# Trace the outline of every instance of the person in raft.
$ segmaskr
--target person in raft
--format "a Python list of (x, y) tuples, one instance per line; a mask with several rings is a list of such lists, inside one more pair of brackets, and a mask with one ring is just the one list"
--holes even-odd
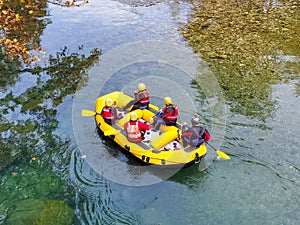
[(117, 112), (116, 111), (115, 107), (113, 106), (113, 102), (111, 98), (107, 98), (105, 101), (105, 105), (102, 110), (101, 115), (106, 123), (110, 124), (111, 126), (114, 121), (115, 121)]
[(199, 147), (202, 143), (210, 140), (210, 135), (207, 129), (203, 127), (200, 126), (200, 123), (199, 118), (197, 114), (196, 113), (192, 119), (191, 118), (192, 127), (188, 128), (187, 129), (186, 122), (183, 123), (183, 129), (182, 127), (183, 132), (182, 134), (183, 146), (185, 147), (188, 145)]
[(127, 133), (127, 137), (130, 142), (138, 142), (142, 141), (146, 130), (150, 130), (151, 129), (151, 125), (146, 122), (144, 122), (140, 120), (138, 120), (138, 117), (136, 112), (130, 112), (130, 121), (126, 123), (125, 122), (124, 129)]
[(134, 93), (135, 99), (129, 102), (124, 108), (124, 110), (126, 110), (130, 108), (132, 106), (131, 110), (129, 111), (133, 111), (137, 109), (147, 109), (149, 108), (150, 98), (150, 94), (146, 87), (147, 86), (143, 83), (139, 83), (138, 86), (138, 91), (135, 91)]
[(178, 113), (179, 115), (178, 106), (174, 104), (171, 97), (165, 97), (164, 99), (165, 107), (159, 111), (156, 115), (156, 118), (154, 118), (155, 125), (154, 130), (159, 130), (160, 125), (164, 123), (167, 126), (175, 126), (177, 121)]

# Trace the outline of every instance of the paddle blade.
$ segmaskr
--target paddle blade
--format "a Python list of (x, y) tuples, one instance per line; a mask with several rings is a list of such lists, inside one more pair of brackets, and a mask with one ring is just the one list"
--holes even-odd
[(219, 150), (216, 150), (217, 155), (221, 158), (226, 160), (230, 160), (230, 157), (225, 153)]
[(86, 110), (84, 108), (81, 112), (81, 115), (84, 116), (95, 116), (96, 114), (96, 112), (90, 110)]
[(107, 136), (113, 135), (117, 134), (121, 132), (122, 131), (118, 130), (110, 129), (112, 130), (108, 130), (104, 132), (104, 135)]

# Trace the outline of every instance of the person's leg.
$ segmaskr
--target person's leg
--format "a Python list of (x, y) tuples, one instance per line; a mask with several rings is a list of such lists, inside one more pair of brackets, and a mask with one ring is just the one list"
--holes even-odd
[(164, 120), (165, 125), (168, 126), (176, 126), (176, 120)]
[(158, 131), (159, 130), (161, 125), (165, 123), (164, 122), (162, 119), (158, 119), (158, 121), (157, 119), (155, 125), (153, 125), (154, 128), (153, 129), (154, 131)]
[(113, 120), (109, 119), (104, 118), (104, 120), (107, 124), (112, 125), (112, 121)]
[(183, 148), (184, 147), (188, 147), (186, 146), (190, 144), (190, 139), (186, 136), (182, 137)]

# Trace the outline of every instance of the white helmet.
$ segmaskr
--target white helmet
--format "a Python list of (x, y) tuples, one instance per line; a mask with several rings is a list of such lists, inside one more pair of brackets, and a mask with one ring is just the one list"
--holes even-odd
[(139, 83), (138, 85), (138, 89), (141, 91), (145, 90), (146, 89), (146, 85), (143, 83)]
[(113, 102), (111, 98), (107, 98), (105, 101), (106, 106), (110, 107), (111, 106), (113, 105)]

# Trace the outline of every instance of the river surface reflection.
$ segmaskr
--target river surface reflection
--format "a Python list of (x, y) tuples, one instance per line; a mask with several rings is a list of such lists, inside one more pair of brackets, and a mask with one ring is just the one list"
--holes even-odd
[[(73, 224), (173, 224), (279, 224), (296, 225), (300, 219), (298, 211), (300, 206), (300, 138), (300, 121), (299, 74), (281, 74), (292, 78), (283, 82), (277, 82), (269, 86), (271, 95), (268, 100), (275, 103), (271, 114), (268, 106), (260, 112), (265, 118), (244, 115), (235, 111), (220, 86), (208, 63), (194, 54), (192, 48), (187, 45), (180, 31), (191, 16), (193, 7), (190, 1), (163, 1), (159, 2), (123, 1), (93, 1), (80, 7), (69, 8), (48, 4), (50, 22), (45, 28), (41, 37), (41, 46), (46, 52), (46, 57), (58, 56), (56, 67), (48, 69), (36, 76), (39, 71), (32, 70), (16, 72), (10, 80), (1, 83), (1, 109), (2, 137), (1, 152), (5, 160), (1, 161), (0, 224), (13, 224), (20, 215), (17, 206), (24, 200), (39, 199), (47, 210), (47, 200), (58, 200), (54, 203), (69, 213), (59, 202), (65, 202), (74, 214)], [(133, 169), (127, 165), (140, 165), (131, 157), (122, 153), (117, 145), (98, 132), (93, 117), (81, 117), (80, 109), (94, 109), (94, 101), (100, 94), (121, 90), (132, 93), (139, 81), (145, 81), (153, 95), (153, 101), (159, 105), (166, 94), (172, 95), (182, 111), (180, 120), (189, 122), (192, 111), (201, 114), (201, 123), (210, 130), (212, 135), (211, 144), (230, 155), (231, 161), (218, 160), (213, 149), (209, 149), (205, 162), (171, 174), (154, 174), (146, 168)], [(80, 64), (80, 74), (69, 81), (67, 76), (72, 66), (66, 69), (60, 67), (64, 55), (79, 51), (88, 56), (94, 48), (102, 50), (98, 63), (92, 57), (86, 61), (78, 55), (79, 61), (71, 56), (69, 65)], [(299, 56), (290, 56), (294, 60), (299, 61)], [(41, 213), (34, 210), (30, 217)], [(1, 68), (1, 72), (7, 74), (6, 70)]]

